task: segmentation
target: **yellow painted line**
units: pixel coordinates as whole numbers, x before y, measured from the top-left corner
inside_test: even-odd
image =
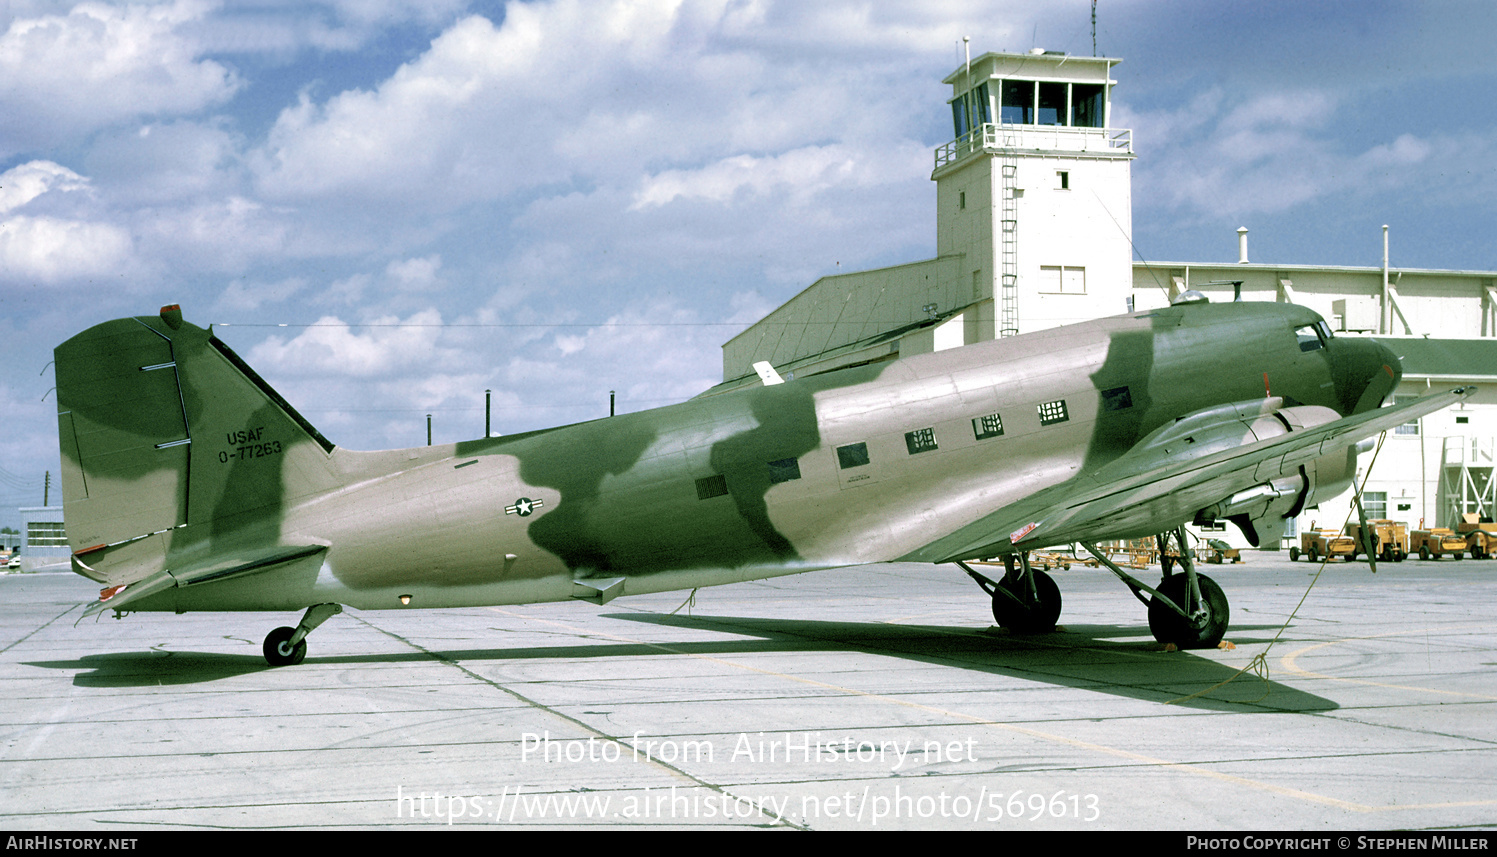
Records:
[[[739,663],[712,656],[682,651],[666,645],[578,627],[561,622],[513,612],[499,607],[489,607],[492,611],[526,620],[554,626],[585,637],[599,637],[660,650],[665,652],[859,697],[880,701],[1036,739],[1162,768],[1181,771],[1274,794],[1360,813],[1374,813],[1401,810],[1449,808],[1497,805],[1497,799],[1487,800],[1409,805],[1372,806],[1245,778],[1186,763],[1173,762],[1122,749],[996,721],[921,703],[863,691],[808,678]]]
[[[1497,696],[1445,690],[1411,685],[1403,685],[1318,673],[1299,667],[1296,660],[1301,656],[1318,650],[1351,642],[1436,633],[1443,634],[1472,630],[1490,630],[1480,626],[1464,626],[1439,629],[1431,628],[1393,632],[1375,635],[1339,639],[1306,646],[1284,656],[1280,662],[1285,670],[1300,677],[1315,678],[1361,685],[1491,701],[1497,701]]]

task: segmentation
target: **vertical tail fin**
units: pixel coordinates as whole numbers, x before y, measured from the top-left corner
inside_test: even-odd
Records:
[[[283,509],[293,499],[333,487],[337,480],[329,460],[334,447],[211,332],[184,322],[177,307],[169,306],[157,317],[138,317],[102,323],[68,340],[55,350],[64,512],[69,541],[75,555],[86,554],[81,572],[113,584],[161,569],[168,551],[204,540],[243,537],[274,543]]]

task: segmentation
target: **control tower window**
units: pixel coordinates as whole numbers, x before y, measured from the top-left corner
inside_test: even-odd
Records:
[[[956,136],[960,138],[990,122],[991,115],[987,82],[983,82],[951,103]]]
[[[1008,124],[1033,124],[1033,113],[1034,82],[1028,81],[1003,80],[1001,84],[1001,122]]]
[[[1099,128],[1104,127],[1104,99],[1103,86],[1099,84],[1079,84],[1072,84],[1072,110],[1071,125],[1075,127],[1088,127]]]
[[[1067,111],[1067,85],[1062,83],[1052,83],[1040,82],[1038,89],[1038,104],[1037,125],[1066,125]]]

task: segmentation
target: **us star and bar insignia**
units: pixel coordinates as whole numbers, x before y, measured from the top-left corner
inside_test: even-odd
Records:
[[[517,500],[514,504],[506,507],[505,514],[516,514],[522,517],[530,515],[535,509],[543,506],[544,502],[539,499],[534,499],[522,497]]]

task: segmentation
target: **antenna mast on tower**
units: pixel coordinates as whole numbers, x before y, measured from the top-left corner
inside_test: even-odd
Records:
[[[1098,57],[1097,46],[1096,30],[1097,18],[1097,0],[1092,0],[1091,5],[1091,32],[1093,47],[1093,57]]]

